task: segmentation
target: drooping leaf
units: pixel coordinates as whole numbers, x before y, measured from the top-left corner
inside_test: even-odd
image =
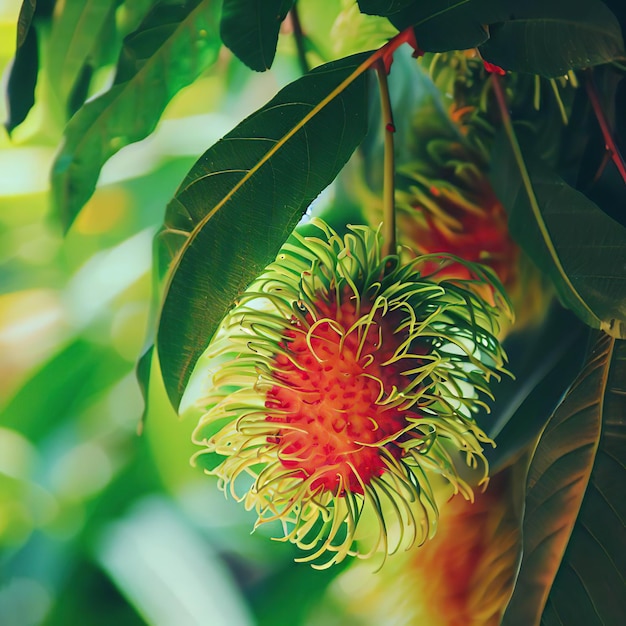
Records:
[[[597,65],[625,57],[621,27],[615,16],[601,0],[589,0],[573,2],[558,0],[529,0],[516,5],[514,13],[507,22],[491,25],[489,40],[479,48],[484,59],[505,69],[538,74],[548,77],[555,77],[566,74],[568,70]]]
[[[18,17],[17,28],[17,35],[16,50],[19,51],[19,49],[25,42],[28,31],[31,27],[37,10],[37,0],[23,0]],[[51,4],[39,2],[40,11],[42,4]]]
[[[34,92],[36,87],[39,64],[37,41],[37,37],[33,21],[36,9],[36,0],[24,0],[18,17],[16,52],[7,86],[7,98],[8,118],[5,124],[8,133],[15,129],[26,117],[34,103]]]
[[[414,3],[415,0],[358,0],[358,5],[361,12],[369,15],[388,16],[401,10]]]
[[[84,72],[84,69],[101,32],[106,26],[107,22],[115,19],[115,9],[119,0],[86,0],[82,2],[65,2],[61,12],[55,19],[50,36],[48,49],[49,57],[47,65],[51,84],[59,96],[62,102],[67,103],[74,88]]]
[[[492,182],[509,215],[509,229],[513,236],[535,262],[551,279],[562,302],[588,324],[618,338],[626,338],[626,283],[623,269],[626,265],[626,228],[611,218],[584,195],[568,185],[528,150],[522,152],[514,138],[512,150],[502,135],[496,140],[493,158]]]
[[[82,69],[67,99],[66,108],[67,117],[71,118],[84,103],[88,95],[94,70],[91,64],[85,64]]]
[[[626,481],[626,391],[625,344],[603,334],[597,342],[584,368],[542,432],[529,467],[523,528],[524,549],[516,586],[502,622],[504,626],[530,626],[547,623],[617,626],[624,614],[626,598],[626,569],[623,550],[626,543],[626,500],[624,492]],[[554,615],[560,615],[560,621],[554,621]]]
[[[69,227],[84,204],[93,193],[102,165],[114,154],[126,145],[142,139],[154,130],[161,114],[172,97],[181,89],[193,81],[216,60],[219,48],[218,27],[218,15],[219,3],[214,0],[189,0],[183,5],[158,4],[148,15],[137,30],[126,38],[118,64],[114,85],[108,91],[86,104],[72,119],[67,126],[64,144],[53,166],[52,189],[56,209],[65,227]]]
[[[252,69],[258,71],[265,71],[271,67],[275,54],[280,27],[295,0],[224,0],[220,28],[220,33],[223,43],[241,60]]]
[[[359,55],[319,67],[283,89],[268,104],[245,120],[205,153],[191,170],[168,207],[162,240],[172,251],[182,244],[173,265],[162,309],[157,339],[157,347],[165,385],[173,405],[177,408],[196,360],[204,350],[222,318],[235,299],[256,275],[272,260],[311,202],[335,177],[364,136],[367,128],[367,77],[361,64],[367,57]]]
[[[552,588],[542,619],[543,624],[583,623],[590,626],[620,626],[626,614],[626,365],[626,342],[616,341],[613,353],[604,400],[602,430],[599,448],[584,499],[566,551]],[[557,621],[551,620],[552,615]]]

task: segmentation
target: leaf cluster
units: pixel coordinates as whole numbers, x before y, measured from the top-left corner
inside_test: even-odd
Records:
[[[353,215],[363,220],[362,197],[351,188],[352,165],[358,157],[375,194],[380,155],[379,113],[371,92],[370,69],[381,63],[391,66],[399,155],[425,159],[426,134],[415,132],[413,121],[420,111],[432,128],[443,128],[481,155],[494,189],[508,214],[511,235],[548,281],[571,317],[554,304],[541,331],[530,331],[510,350],[518,379],[495,408],[499,415],[495,467],[523,464],[525,500],[519,573],[502,624],[619,624],[626,613],[626,512],[624,508],[626,361],[626,166],[621,153],[626,141],[626,79],[624,75],[626,12],[618,0],[357,0],[358,16],[374,35],[392,28],[399,33],[385,46],[339,58],[329,53],[332,36],[307,0],[187,0],[180,2],[137,0],[24,1],[18,23],[15,59],[7,81],[8,115],[5,127],[15,138],[38,106],[41,92],[64,130],[51,172],[52,211],[65,230],[69,230],[96,189],[102,168],[118,151],[149,136],[176,95],[207,74],[231,71],[237,59],[255,73],[270,70],[281,54],[300,62],[302,74],[203,152],[164,209],[163,224],[155,240],[153,327],[137,372],[145,390],[157,357],[169,401],[178,409],[193,370],[225,314],[249,284],[274,257],[312,203],[337,177],[336,205],[327,217],[341,229]],[[466,111],[462,131],[450,129],[447,110]],[[397,51],[403,43],[412,43],[422,69]],[[324,0],[328,13],[339,17],[351,3]],[[85,348],[78,342],[64,358],[83,363]],[[26,387],[19,406],[29,407]],[[27,409],[20,418],[30,430]],[[551,327],[556,317],[566,323]]]

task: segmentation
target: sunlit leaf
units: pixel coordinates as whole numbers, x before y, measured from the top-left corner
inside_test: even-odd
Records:
[[[623,491],[626,480],[626,344],[603,334],[597,342],[584,368],[542,432],[530,464],[527,481],[526,505],[523,523],[524,550],[515,590],[502,622],[504,626],[551,624],[619,625],[626,609],[626,564],[624,560],[626,541],[626,502]]]
[[[271,67],[275,54],[280,27],[295,0],[224,0],[220,28],[220,34],[225,45],[233,51],[237,56],[241,60],[252,69],[259,71],[265,71]]]
[[[528,150],[524,154],[518,150],[516,140],[513,152],[501,135],[494,148],[492,179],[495,188],[509,215],[509,228],[514,237],[541,269],[551,278],[562,301],[587,323],[618,338],[626,338],[626,282],[623,277],[626,264],[626,228],[608,216],[583,194],[569,186]]]
[[[614,15],[601,0],[588,0],[573,2],[556,2],[552,0],[532,0],[515,5],[514,16],[505,23],[493,25],[490,29],[490,38],[481,48],[481,55],[488,61],[508,70],[534,73],[549,77],[561,76],[571,69],[588,67],[624,58],[624,43],[620,26]]]
[[[7,85],[7,96],[8,118],[4,125],[9,133],[23,121],[34,104],[35,90],[39,65],[39,60],[37,44],[37,37],[33,21],[36,9],[36,0],[23,0],[18,20],[16,52]]]
[[[177,407],[196,360],[204,350],[222,318],[235,299],[259,272],[272,260],[311,202],[335,177],[364,136],[367,128],[367,77],[361,64],[367,57],[357,56],[321,66],[285,88],[268,104],[248,118],[206,152],[191,170],[168,207],[162,239],[170,246],[184,242],[174,263],[162,310],[157,340],[158,352],[166,388],[173,405]]]
[[[82,2],[65,2],[59,16],[54,21],[49,43],[49,60],[48,65],[51,84],[60,96],[62,102],[67,102],[73,90],[81,75],[100,33],[105,27],[106,23],[115,19],[115,9],[118,4],[117,0],[86,0]]]
[[[83,106],[69,123],[65,135],[65,141],[53,167],[52,186],[56,208],[65,227],[69,227],[84,204],[93,193],[102,165],[114,154],[128,144],[142,139],[152,132],[170,99],[181,89],[193,81],[216,60],[219,48],[218,27],[218,15],[219,3],[214,0],[190,0],[182,5],[158,4],[137,30],[126,38],[118,64],[115,82],[111,89]]]

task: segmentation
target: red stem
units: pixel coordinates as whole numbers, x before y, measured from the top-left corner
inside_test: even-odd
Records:
[[[381,102],[381,109],[384,132],[384,176],[383,199],[383,256],[393,255],[397,254],[396,231],[395,190],[395,179],[394,137],[395,129],[387,79],[388,67],[382,58],[376,65]]]
[[[586,70],[584,73],[586,90],[604,139],[607,152],[615,164],[624,182],[626,183],[626,165],[622,156],[616,144],[598,95],[597,90],[593,76],[592,70]]]

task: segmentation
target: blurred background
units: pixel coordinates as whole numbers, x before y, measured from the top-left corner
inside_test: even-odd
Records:
[[[49,171],[61,139],[64,121],[46,80],[45,55],[37,87],[35,108],[11,137],[0,128],[0,625],[8,626],[96,624],[218,625],[298,624],[319,598],[331,575],[294,565],[292,547],[270,541],[260,532],[250,534],[254,518],[216,489],[214,483],[190,464],[192,423],[175,416],[154,373],[149,410],[141,437],[138,433],[143,404],[133,369],[144,344],[151,296],[151,244],[169,199],[197,156],[299,73],[296,61],[289,47],[268,74],[253,74],[229,56],[173,99],[154,135],[121,151],[104,166],[98,189],[69,232],[64,235],[49,208]],[[6,86],[8,68],[15,51],[16,24],[21,2],[0,0],[0,69]],[[104,72],[93,83],[105,86],[111,75]],[[0,105],[0,121],[8,118],[4,100]]]

